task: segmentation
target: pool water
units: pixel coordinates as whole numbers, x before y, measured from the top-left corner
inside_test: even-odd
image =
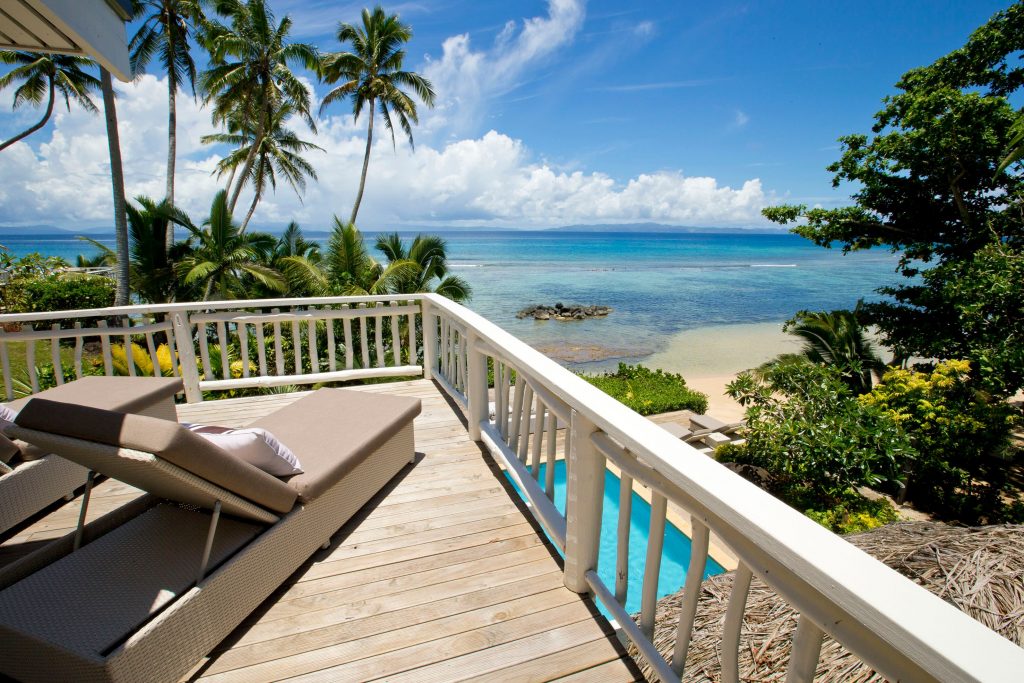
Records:
[[[628,564],[629,578],[625,610],[631,614],[639,612],[641,607],[641,592],[650,526],[650,505],[634,491],[632,495],[632,505]],[[606,470],[600,546],[597,573],[608,588],[614,593],[620,481],[612,472]],[[659,598],[676,592],[683,586],[689,563],[691,540],[669,521],[667,521],[657,594]],[[566,467],[564,459],[555,462],[555,504],[560,513],[565,514],[566,489]],[[722,573],[725,569],[709,557],[705,566],[704,579]],[[539,481],[544,483],[546,464],[541,464]],[[608,616],[602,605],[598,602],[601,612]]]

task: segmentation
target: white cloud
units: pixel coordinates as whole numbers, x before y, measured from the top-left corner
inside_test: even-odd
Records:
[[[428,61],[423,70],[424,75],[431,81],[437,94],[435,110],[423,113],[423,128],[429,132],[445,131],[454,136],[475,134],[483,119],[483,102],[487,99],[517,89],[526,71],[571,42],[583,24],[585,13],[584,0],[548,0],[548,16],[524,19],[521,26],[510,20],[500,32],[489,49],[478,52],[471,47],[469,34],[454,35],[443,42],[441,58]]]
[[[456,140],[444,145],[418,145],[415,154],[402,144],[395,150],[387,138],[375,142],[359,224],[366,228],[398,228],[404,225],[540,227],[574,223],[652,221],[703,226],[760,224],[759,210],[773,199],[755,177],[734,188],[720,185],[714,178],[686,176],[677,171],[656,171],[618,182],[605,173],[564,170],[537,159],[522,142],[493,130],[481,136]],[[36,141],[38,151],[21,142],[0,154],[0,215],[5,224],[49,223],[66,227],[111,225],[111,195],[104,118],[75,110],[57,115],[51,137]],[[310,184],[302,203],[284,183],[261,203],[253,223],[280,227],[293,218],[310,229],[327,228],[333,214],[348,216],[358,183],[365,143],[363,130],[346,115],[320,120],[318,137],[301,132],[326,150],[306,155],[319,173],[319,182]],[[163,196],[166,155],[166,81],[147,75],[138,82],[122,86],[118,104],[127,193]],[[201,146],[199,137],[213,131],[208,112],[186,96],[178,101],[179,153],[176,192],[178,203],[196,219],[202,218],[221,183],[209,174],[220,157],[214,149]],[[243,194],[238,213],[243,213],[248,200]]]
[[[749,123],[750,119],[748,115],[741,110],[737,109],[734,115],[733,124],[734,128],[743,128]]]
[[[634,35],[639,38],[649,38],[656,32],[656,25],[651,21],[645,20],[636,24],[633,28]]]

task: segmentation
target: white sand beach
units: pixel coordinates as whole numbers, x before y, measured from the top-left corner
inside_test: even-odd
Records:
[[[743,419],[743,408],[724,393],[726,385],[741,371],[755,367],[783,353],[797,352],[801,344],[799,339],[783,332],[781,322],[712,326],[683,331],[674,336],[664,350],[652,355],[643,363],[648,366],[682,374],[690,387],[709,395],[709,414],[728,423]]]

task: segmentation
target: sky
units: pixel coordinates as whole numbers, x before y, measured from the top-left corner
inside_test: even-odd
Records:
[[[421,108],[413,150],[400,135],[394,146],[378,120],[364,199],[357,223],[366,230],[471,227],[542,228],[566,225],[651,222],[696,227],[767,228],[760,209],[781,202],[831,207],[849,204],[853,186],[833,187],[826,166],[840,157],[839,136],[870,131],[873,116],[902,73],[954,50],[1009,0],[863,0],[849,3],[796,0],[643,0],[525,0],[517,2],[422,0],[385,6],[413,28],[404,66],[429,78],[438,96],[434,109]],[[70,112],[60,107],[47,127],[0,153],[0,225],[110,226],[113,220],[104,118],[73,107]],[[357,188],[365,143],[366,113],[355,122],[348,101],[333,104],[317,116],[318,135],[294,120],[292,128],[325,151],[308,153],[318,175],[300,199],[285,183],[259,204],[252,225],[279,229],[293,219],[309,230],[328,229],[334,215],[348,218]],[[128,196],[164,196],[167,151],[167,83],[155,64],[132,84],[118,84],[118,114]],[[227,150],[201,144],[200,136],[214,132],[208,110],[189,93],[179,96],[176,202],[196,219],[208,212],[213,195],[224,183],[210,173]],[[342,49],[335,36],[339,22],[357,23],[363,4],[322,0],[270,0],[277,17],[291,16],[294,38],[328,52]],[[11,110],[12,90],[0,91],[0,139],[34,124],[42,110]],[[306,73],[316,107],[328,88]]]

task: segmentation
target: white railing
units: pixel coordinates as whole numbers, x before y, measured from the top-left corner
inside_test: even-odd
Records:
[[[102,358],[96,369],[104,374],[143,374],[131,350],[118,367],[115,349],[135,347],[155,373],[166,355],[168,371],[183,377],[188,401],[202,400],[202,391],[394,376],[423,376],[435,380],[466,413],[470,437],[483,443],[519,486],[531,509],[565,557],[565,585],[578,593],[594,593],[663,680],[679,680],[690,642],[711,533],[739,559],[720,641],[723,681],[737,681],[741,627],[751,578],[757,575],[800,613],[786,680],[812,680],[825,632],[890,680],[1014,681],[1024,669],[1024,651],[619,403],[480,316],[439,296],[417,295],[189,303],[0,316],[0,363],[8,398],[12,398],[14,350],[24,349],[26,394],[44,386],[36,363],[53,364],[55,382],[85,373],[85,352]],[[666,513],[669,501],[691,514],[691,555],[672,655],[665,660],[652,643]],[[630,580],[628,570],[630,504],[634,483],[651,491],[651,515],[638,625],[624,608]],[[615,586],[609,586],[596,574],[606,469],[611,463],[621,472]],[[564,517],[554,501],[554,463],[561,457],[566,460],[567,486]]]
[[[419,296],[381,296],[201,302],[25,314],[0,314],[0,359],[7,401],[18,393],[31,394],[41,390],[52,372],[52,382],[63,384],[66,372],[72,378],[85,374],[136,375],[171,374],[182,377],[188,402],[202,401],[202,392],[386,377],[422,376],[417,335],[420,305]],[[90,344],[103,362],[91,370],[83,359]],[[12,356],[20,349],[26,361],[19,367],[12,367]]]
[[[810,681],[814,677],[825,632],[889,680],[924,681],[1002,681],[1018,679],[1024,669],[1024,649],[1020,648],[619,403],[480,316],[441,297],[424,296],[425,375],[434,378],[466,411],[470,436],[483,442],[516,482],[541,524],[565,555],[565,585],[574,591],[594,593],[662,680],[680,680],[689,646],[712,532],[739,560],[720,640],[722,681],[737,681],[741,628],[751,579],[756,575],[800,613],[786,681]],[[666,660],[652,643],[668,501],[689,512],[692,529],[691,553],[673,651]],[[630,500],[635,481],[651,491],[651,515],[638,625],[627,611]],[[615,587],[608,585],[596,574],[606,467],[611,462],[621,471]],[[559,514],[553,495],[552,465],[560,453],[565,458],[567,471],[566,516]],[[539,476],[541,461],[547,464],[543,482]]]

